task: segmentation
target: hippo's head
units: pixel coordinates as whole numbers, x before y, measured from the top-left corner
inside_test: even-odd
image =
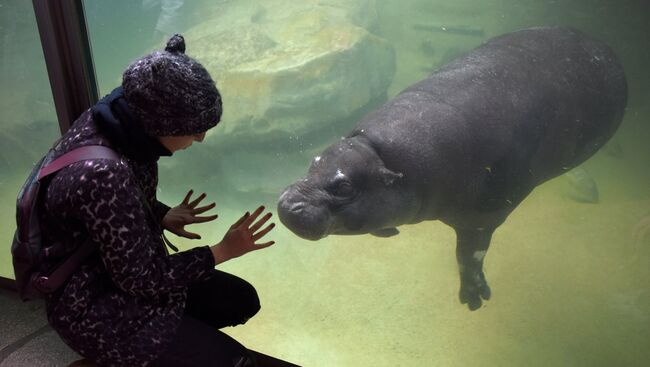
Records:
[[[402,224],[394,222],[399,208],[404,205],[404,194],[400,188],[403,174],[389,170],[365,138],[357,137],[344,139],[326,149],[321,155],[314,158],[306,177],[290,186],[280,195],[278,206],[278,212],[281,222],[299,236],[306,239],[317,240],[331,234],[360,234],[376,232]]]

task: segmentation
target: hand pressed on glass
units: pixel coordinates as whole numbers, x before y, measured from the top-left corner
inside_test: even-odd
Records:
[[[215,264],[219,264],[233,258],[241,256],[249,252],[265,248],[275,244],[274,240],[262,243],[256,243],[276,226],[273,222],[260,230],[271,217],[272,213],[267,213],[258,220],[258,218],[265,210],[265,206],[260,206],[251,214],[247,213],[231,226],[221,242],[211,247],[212,252],[215,260]]]
[[[164,217],[162,221],[163,228],[179,236],[191,239],[201,239],[200,234],[189,232],[184,229],[185,225],[208,222],[216,219],[219,215],[201,216],[197,216],[217,206],[214,202],[205,206],[197,207],[206,196],[204,192],[197,198],[191,201],[191,196],[195,193],[191,189],[186,195],[182,203],[175,207],[170,209]]]

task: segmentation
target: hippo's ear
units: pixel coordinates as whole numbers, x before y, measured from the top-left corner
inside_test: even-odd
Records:
[[[404,175],[401,173],[397,173],[390,170],[385,167],[380,167],[378,171],[381,181],[387,186],[389,186],[393,184],[395,180],[401,179]]]

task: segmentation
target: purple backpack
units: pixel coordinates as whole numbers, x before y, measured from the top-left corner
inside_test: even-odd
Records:
[[[45,250],[47,246],[43,242],[39,220],[39,202],[43,194],[41,187],[44,178],[75,162],[93,159],[106,159],[119,160],[120,156],[113,150],[104,146],[92,145],[78,148],[66,153],[54,160],[52,149],[37,163],[19,192],[17,199],[16,221],[17,225],[11,249],[17,290],[23,300],[42,298],[46,295],[55,291],[63,285],[80,265],[84,259],[88,257],[96,247],[90,240],[81,245],[60,263],[46,273],[41,273],[42,261],[47,255]]]

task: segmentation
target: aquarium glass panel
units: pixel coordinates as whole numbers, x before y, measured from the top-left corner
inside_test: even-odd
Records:
[[[0,4],[0,137],[0,203],[4,209],[0,213],[2,228],[0,232],[0,241],[3,245],[3,250],[0,254],[0,277],[14,278],[9,248],[15,229],[15,211],[16,197],[22,184],[30,172],[34,163],[44,155],[55,139],[60,133],[36,23],[31,1],[3,0]]]
[[[249,281],[257,290],[263,308],[245,325],[223,330],[248,347],[304,366],[645,366],[650,360],[650,287],[650,135],[649,10],[646,0],[375,0],[290,1],[286,0],[129,0],[112,1],[84,0],[99,86],[103,96],[121,84],[122,71],[137,58],[162,48],[174,32],[185,36],[186,54],[205,65],[223,96],[223,117],[202,142],[160,160],[159,200],[173,206],[181,202],[188,190],[207,193],[206,203],[216,202],[217,221],[189,227],[203,237],[199,241],[169,236],[182,249],[218,243],[235,219],[263,204],[272,210],[277,227],[267,236],[277,244],[217,266]],[[535,27],[563,27],[558,32],[535,29],[494,40],[508,33]],[[3,57],[3,67],[26,68],[24,64],[4,61],[16,52]],[[33,113],[34,97],[21,97]],[[16,43],[13,49],[23,52],[24,43]],[[46,119],[21,117],[30,122]]]

